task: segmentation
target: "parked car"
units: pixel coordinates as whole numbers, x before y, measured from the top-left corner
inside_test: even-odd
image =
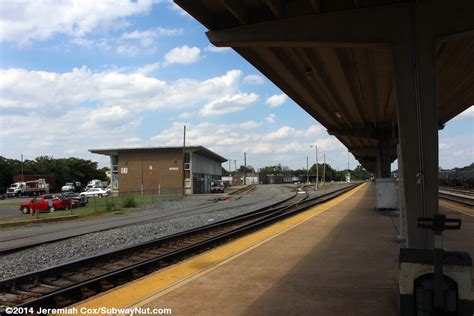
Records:
[[[62,194],[65,197],[72,200],[72,201],[77,203],[78,206],[83,207],[88,203],[88,199],[86,196],[82,195],[72,192],[66,192]]]
[[[56,210],[63,210],[61,209],[67,210],[78,205],[73,201],[64,197],[57,195],[48,194],[33,198],[31,201],[27,202],[21,203],[19,207],[19,211],[24,214],[28,214],[31,210],[37,212],[53,212]]]
[[[216,180],[211,182],[211,193],[214,193],[219,192],[224,193],[225,186],[223,181],[219,180]]]
[[[77,181],[73,181],[71,182],[67,182],[61,189],[62,192],[79,192],[81,189],[81,182]]]
[[[101,188],[93,188],[86,191],[80,193],[81,196],[90,197],[96,197],[101,198],[109,195],[109,193],[105,190]]]

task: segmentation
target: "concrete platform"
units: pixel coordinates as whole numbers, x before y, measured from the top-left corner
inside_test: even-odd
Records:
[[[188,315],[192,314],[287,315],[397,315],[397,268],[398,246],[392,241],[395,233],[391,219],[378,215],[373,211],[375,198],[374,185],[367,185],[356,194],[336,205],[326,212],[311,218],[305,222],[205,275],[192,281],[187,284],[144,304],[144,307],[166,306],[171,308],[174,314]]]
[[[398,217],[387,216],[375,211],[375,189],[373,184],[368,183],[338,198],[258,232],[155,273],[139,280],[93,298],[74,306],[89,308],[112,307],[170,308],[173,315],[393,315],[398,315],[398,253],[400,245],[396,243]],[[473,220],[471,216],[462,231],[456,236],[447,236],[449,248],[462,248],[472,241]],[[455,217],[459,214],[451,209],[442,208],[443,212],[453,212],[450,216]]]

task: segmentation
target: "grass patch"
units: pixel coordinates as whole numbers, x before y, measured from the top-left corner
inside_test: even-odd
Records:
[[[88,204],[84,207],[79,207],[72,210],[58,210],[52,213],[39,213],[37,218],[41,219],[65,216],[70,215],[77,215],[81,218],[90,217],[98,215],[102,215],[119,211],[126,213],[129,208],[138,207],[144,205],[150,205],[157,204],[164,201],[177,200],[183,199],[181,196],[133,196],[133,194],[128,194],[122,197],[89,198]],[[0,219],[0,223],[3,223],[17,221],[25,221],[33,219],[37,217],[23,214],[17,214],[19,215]],[[11,207],[17,208],[20,202],[11,202]]]
[[[132,193],[128,192],[123,198],[122,196],[122,207],[128,208],[132,208],[137,207],[137,200],[136,202],[135,197]]]

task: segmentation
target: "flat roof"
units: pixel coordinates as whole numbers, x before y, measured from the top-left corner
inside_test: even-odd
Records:
[[[110,156],[112,155],[116,155],[120,152],[131,151],[165,151],[182,150],[183,146],[172,146],[170,147],[153,147],[117,148],[95,149],[88,149],[92,153],[106,155]],[[208,158],[222,163],[227,161],[227,159],[223,157],[203,146],[187,146],[185,149],[186,152],[198,153],[200,155]]]

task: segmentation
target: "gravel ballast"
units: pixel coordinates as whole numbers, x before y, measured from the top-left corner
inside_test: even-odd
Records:
[[[56,242],[41,245],[2,256],[0,260],[0,279],[6,279],[19,275],[40,270],[54,266],[134,245],[143,242],[217,222],[267,206],[288,198],[294,195],[293,188],[281,185],[259,186],[257,190],[241,197],[228,201],[210,202],[208,198],[197,198],[186,200],[162,202],[158,205],[146,205],[139,211],[148,214],[156,212],[173,210],[177,212],[161,219],[157,218],[147,223],[139,224],[92,233]]]

